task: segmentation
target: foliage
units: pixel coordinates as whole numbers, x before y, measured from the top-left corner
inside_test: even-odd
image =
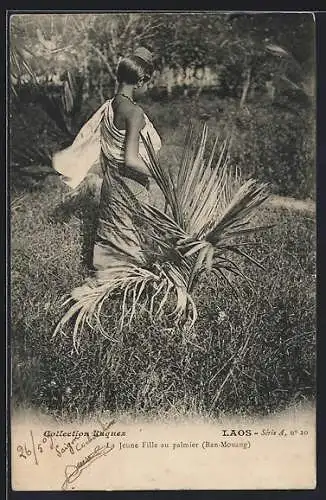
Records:
[[[12,94],[11,105],[10,138],[11,143],[10,154],[10,164],[15,182],[31,182],[34,178],[43,179],[49,174],[56,175],[52,168],[52,156],[56,150],[70,145],[79,129],[87,116],[87,109],[83,102],[83,80],[81,76],[67,71],[62,77],[61,85],[40,83],[36,81],[22,86],[16,85]]]
[[[252,15],[232,15],[229,26],[228,33],[225,38],[223,54],[223,64],[221,70],[221,88],[226,95],[233,95],[244,96],[243,102],[249,89],[262,92],[267,84],[272,86],[277,93],[287,92],[296,89],[299,93],[311,97],[311,90],[307,86],[307,79],[312,72],[313,49],[312,42],[314,38],[313,29],[309,30],[309,25],[314,24],[312,19],[305,18],[305,22],[298,17],[277,15],[256,16]],[[303,43],[305,39],[311,52],[307,53],[305,48],[306,59],[302,61],[302,54],[298,53],[297,46],[289,35],[290,31],[297,43]],[[290,30],[284,37],[284,30],[280,29],[283,23],[287,25],[288,21]],[[306,33],[302,33],[302,27],[306,28]],[[299,36],[305,36],[301,41]]]
[[[12,53],[17,46],[21,54],[28,52],[28,58],[21,59],[21,63],[19,68],[20,76],[28,80],[32,73],[42,82],[52,81],[57,84],[62,75],[68,71],[77,72],[81,75],[85,83],[84,88],[84,97],[89,98],[95,90],[103,100],[103,88],[114,85],[115,72],[119,57],[124,54],[128,54],[136,45],[145,44],[147,39],[152,39],[157,32],[157,22],[154,15],[145,16],[135,13],[113,14],[44,14],[36,15],[30,14],[16,15],[11,18],[10,29]],[[13,64],[10,71],[16,72]]]
[[[293,95],[287,99],[276,99],[272,102],[262,97],[248,100],[243,108],[239,110],[239,100],[231,98],[217,98],[208,93],[197,99],[174,98],[173,105],[150,101],[144,102],[145,109],[154,120],[163,136],[163,147],[164,161],[169,161],[168,152],[180,142],[190,119],[206,121],[210,129],[215,129],[222,137],[233,128],[233,138],[231,146],[231,156],[232,164],[237,166],[245,178],[253,177],[262,182],[269,183],[271,190],[274,194],[299,198],[315,198],[315,164],[314,113],[303,99],[295,99]],[[209,147],[213,145],[212,139],[208,137]]]
[[[272,105],[267,103],[262,108],[260,103],[255,103],[237,115],[237,125],[235,138],[233,142],[233,158],[241,170],[247,176],[253,176],[259,180],[273,184],[273,190],[275,194],[300,198],[315,198],[315,151],[314,128],[314,115],[300,102],[296,104],[280,100]]]
[[[25,53],[25,58],[33,72],[38,81],[45,81],[52,80],[57,75],[69,70],[73,71],[81,67],[81,63],[85,54],[83,50],[84,36],[74,28],[75,19],[80,17],[67,14],[49,14],[22,14],[10,16],[10,50],[18,47],[20,51]],[[20,77],[27,77],[24,67],[20,66],[19,71]]]
[[[223,54],[223,43],[227,34],[227,26],[225,16],[218,14],[195,13],[189,14],[178,13],[174,14],[167,14],[159,16],[162,22],[158,34],[153,41],[153,47],[158,56],[158,62],[160,67],[167,65],[173,67],[185,69],[188,66],[200,67],[207,66],[215,67],[221,61]]]
[[[22,54],[23,49],[29,52],[24,59],[41,79],[54,78],[66,71],[80,71],[85,81],[84,94],[88,98],[96,91],[102,100],[108,88],[113,86],[116,66],[120,57],[130,52],[137,45],[145,45],[156,53],[157,69],[166,65],[182,69],[188,66],[201,67],[208,66],[221,72],[222,85],[228,90],[229,85],[233,86],[232,73],[241,87],[246,79],[246,71],[251,68],[253,85],[261,85],[271,79],[277,87],[284,75],[289,85],[294,84],[304,93],[306,81],[314,72],[313,20],[310,14],[294,14],[235,15],[214,13],[133,13],[88,14],[54,14],[38,15],[28,14],[12,16],[10,28],[12,41]],[[31,72],[25,68],[26,77]]]

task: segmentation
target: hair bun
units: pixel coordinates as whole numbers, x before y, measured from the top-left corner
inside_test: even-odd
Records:
[[[133,56],[138,58],[145,62],[146,63],[151,66],[153,65],[154,57],[154,56],[149,50],[144,47],[139,47],[133,51]]]

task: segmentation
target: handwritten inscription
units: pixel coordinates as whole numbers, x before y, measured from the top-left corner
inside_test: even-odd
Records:
[[[42,454],[47,451],[53,451],[55,455],[59,458],[71,455],[75,455],[82,451],[96,440],[99,438],[105,438],[119,436],[124,436],[127,434],[123,431],[109,431],[116,421],[112,420],[107,423],[103,422],[98,416],[98,422],[100,425],[100,429],[96,429],[91,433],[87,432],[73,431],[69,432],[57,431],[58,432],[45,431],[42,438],[40,440],[36,440],[31,429],[29,433],[29,439],[17,446],[17,452],[19,457],[26,460],[30,458],[34,460],[35,465],[39,465],[39,459]],[[72,439],[58,442],[57,437],[72,437]]]
[[[69,489],[69,486],[73,483],[80,477],[81,473],[93,463],[100,458],[105,456],[115,448],[115,445],[108,442],[103,446],[96,446],[92,452],[87,455],[80,461],[78,461],[76,465],[67,465],[65,468],[65,479],[62,485],[61,489],[65,490]]]
[[[19,457],[25,460],[32,459],[35,465],[39,467],[39,462],[40,458],[44,452],[52,452],[59,458],[80,454],[90,448],[90,444],[94,444],[101,438],[106,440],[105,444],[97,445],[75,464],[69,464],[65,466],[64,473],[65,478],[61,489],[69,489],[70,485],[76,481],[84,470],[97,460],[105,456],[115,448],[115,444],[110,442],[107,437],[126,436],[125,432],[114,431],[109,430],[115,423],[114,419],[105,424],[98,416],[98,421],[100,428],[93,431],[93,433],[76,431],[68,432],[61,431],[57,432],[45,431],[41,440],[36,440],[31,429],[29,433],[29,438],[24,443],[17,446],[17,452]],[[72,437],[72,439],[63,443],[59,443],[55,440],[59,437]]]

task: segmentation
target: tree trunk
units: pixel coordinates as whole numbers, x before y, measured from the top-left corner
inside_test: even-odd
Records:
[[[105,101],[103,91],[103,68],[101,67],[99,78],[99,94],[101,102],[103,102]]]
[[[250,86],[251,76],[251,68],[248,68],[245,72],[245,80],[243,86],[242,94],[240,102],[240,108],[242,108],[244,106],[248,92]]]

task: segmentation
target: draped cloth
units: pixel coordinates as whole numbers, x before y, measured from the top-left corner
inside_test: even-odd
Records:
[[[94,165],[98,164],[100,159],[101,146],[100,139],[100,125],[103,118],[104,112],[110,101],[106,101],[83,126],[77,135],[72,145],[65,149],[54,154],[52,161],[53,168],[62,175],[63,182],[73,189],[77,187],[83,180]]]
[[[70,147],[54,155],[53,162],[53,168],[63,175],[63,181],[72,188],[76,188],[85,177],[94,165],[100,163],[103,177],[100,200],[98,221],[93,253],[93,265],[95,269],[101,271],[115,264],[127,255],[138,262],[142,262],[141,244],[136,228],[138,224],[130,210],[130,206],[149,202],[149,189],[136,180],[126,177],[124,166],[126,132],[116,128],[113,121],[114,117],[112,106],[112,98],[104,103],[83,127]],[[161,140],[153,125],[145,114],[145,125],[141,132],[139,142],[139,154],[146,163],[150,162],[148,156],[143,137],[149,136],[156,154],[161,147]]]

